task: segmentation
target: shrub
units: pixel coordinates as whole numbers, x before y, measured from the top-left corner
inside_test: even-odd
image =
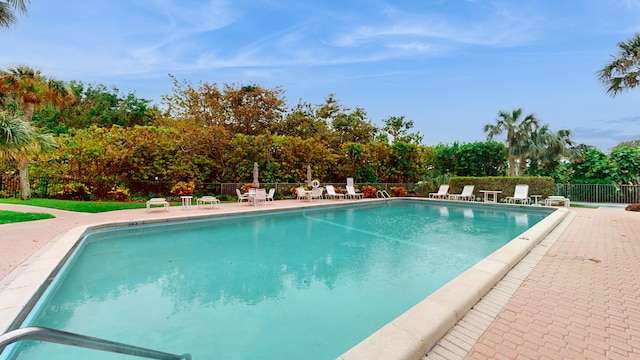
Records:
[[[407,189],[403,187],[391,187],[390,190],[390,195],[394,197],[403,197],[407,195],[408,193]]]
[[[186,182],[180,181],[173,186],[171,190],[171,194],[175,196],[189,196],[193,195],[194,190],[195,186],[193,182]]]
[[[89,189],[85,184],[77,182],[71,182],[66,184],[62,184],[54,186],[53,193],[58,199],[65,200],[89,200],[91,196],[91,193]]]
[[[374,198],[376,197],[377,189],[374,187],[370,185],[364,185],[361,190],[365,198]]]
[[[627,211],[636,211],[636,212],[640,211],[640,203],[632,203],[634,204],[630,204],[624,209]]]
[[[251,188],[253,188],[253,184],[251,183],[245,183],[241,188],[241,193],[246,193]]]
[[[130,193],[129,189],[123,186],[116,186],[111,189],[108,193],[112,196],[113,200],[118,201],[124,201],[129,199],[130,197]]]

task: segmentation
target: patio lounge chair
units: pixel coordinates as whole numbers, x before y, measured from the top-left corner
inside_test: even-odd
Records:
[[[346,188],[347,193],[347,197],[354,199],[358,198],[362,199],[363,198],[363,194],[359,192],[356,192],[354,186],[350,185],[347,185]]]
[[[567,198],[563,196],[549,196],[549,197],[545,199],[545,205],[547,206],[563,204],[564,207],[570,207],[570,199]]]
[[[336,193],[333,185],[326,185],[326,192],[327,192],[326,196],[327,198],[338,199],[344,199],[345,197],[345,195],[341,193]]]
[[[271,188],[267,194],[266,196],[266,200],[269,201],[274,201],[275,189],[276,188]]]
[[[525,184],[520,184],[515,187],[514,195],[506,198],[507,203],[514,203],[520,202],[523,204],[529,204],[531,201],[528,195],[529,185]]]
[[[449,185],[445,184],[444,185],[440,185],[440,187],[437,193],[429,193],[429,197],[431,198],[435,198],[442,199],[446,198],[449,189]]]
[[[148,212],[149,212],[154,205],[161,205],[165,211],[169,211],[169,204],[166,200],[165,198],[152,198],[146,202],[147,213]]]
[[[204,208],[207,204],[212,206],[210,207],[214,208],[219,208],[220,201],[216,198],[213,196],[202,196],[196,200],[198,208]]]
[[[461,194],[449,194],[448,197],[449,200],[462,200],[471,201],[475,200],[474,189],[474,185],[465,185]]]
[[[250,201],[249,200],[248,194],[242,194],[239,189],[236,189],[236,191],[238,199],[238,203],[240,203],[244,200]]]

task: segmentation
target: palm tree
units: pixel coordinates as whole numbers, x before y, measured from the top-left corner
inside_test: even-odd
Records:
[[[640,33],[636,33],[631,39],[626,42],[619,42],[618,45],[620,51],[617,58],[613,56],[613,61],[605,66],[598,73],[599,80],[608,87],[607,91],[611,96],[615,96],[627,90],[633,89],[640,84]]]
[[[518,174],[516,163],[517,158],[523,160],[525,155],[529,149],[531,133],[539,128],[539,123],[534,114],[530,114],[521,119],[523,109],[519,108],[510,113],[505,111],[500,111],[495,124],[486,124],[482,130],[487,133],[487,140],[493,140],[494,137],[501,134],[506,131],[506,142],[508,151],[509,171],[509,176],[514,176]],[[520,162],[524,165],[524,160]]]
[[[527,151],[530,164],[536,168],[541,167],[544,169],[550,170],[555,166],[555,162],[563,156],[568,155],[569,150],[574,144],[570,137],[570,130],[560,130],[555,133],[550,130],[548,124],[545,124],[538,129],[533,131],[531,135],[531,142]]]
[[[6,111],[0,111],[0,160],[16,162],[21,169],[23,164],[28,164],[32,157],[41,151],[50,149],[55,146],[55,141],[52,135],[44,132],[42,129],[35,127]]]
[[[75,101],[75,96],[71,88],[61,81],[56,81],[45,77],[40,74],[40,71],[34,70],[26,66],[20,66],[4,71],[0,71],[0,94],[7,94],[23,106],[22,121],[30,125],[35,109],[46,102],[62,105]],[[31,195],[29,181],[28,168],[30,157],[25,157],[18,163],[20,172],[21,194],[21,199],[30,199]]]
[[[9,0],[0,2],[0,27],[4,27],[8,28],[17,22],[17,18],[15,14],[14,10],[18,10],[25,14],[27,10],[25,2],[24,0]]]

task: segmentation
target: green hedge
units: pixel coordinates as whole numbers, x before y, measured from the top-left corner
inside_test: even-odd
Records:
[[[525,176],[511,177],[454,177],[449,180],[449,193],[454,194],[460,194],[465,185],[474,185],[474,195],[478,198],[484,197],[480,190],[499,190],[503,192],[498,197],[499,200],[507,197],[513,196],[516,184],[529,184],[529,196],[534,195],[541,195],[543,199],[554,194],[554,180],[550,177],[529,177]]]

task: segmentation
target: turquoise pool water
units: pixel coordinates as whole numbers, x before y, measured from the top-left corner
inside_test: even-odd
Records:
[[[194,359],[334,359],[458,275],[545,217],[547,212],[514,210],[461,204],[441,205],[420,201],[394,201],[389,203],[274,213],[174,224],[144,226],[98,232],[86,237],[23,326],[45,326],[174,353],[190,352]],[[37,342],[22,342],[12,359],[131,359],[124,356]]]

